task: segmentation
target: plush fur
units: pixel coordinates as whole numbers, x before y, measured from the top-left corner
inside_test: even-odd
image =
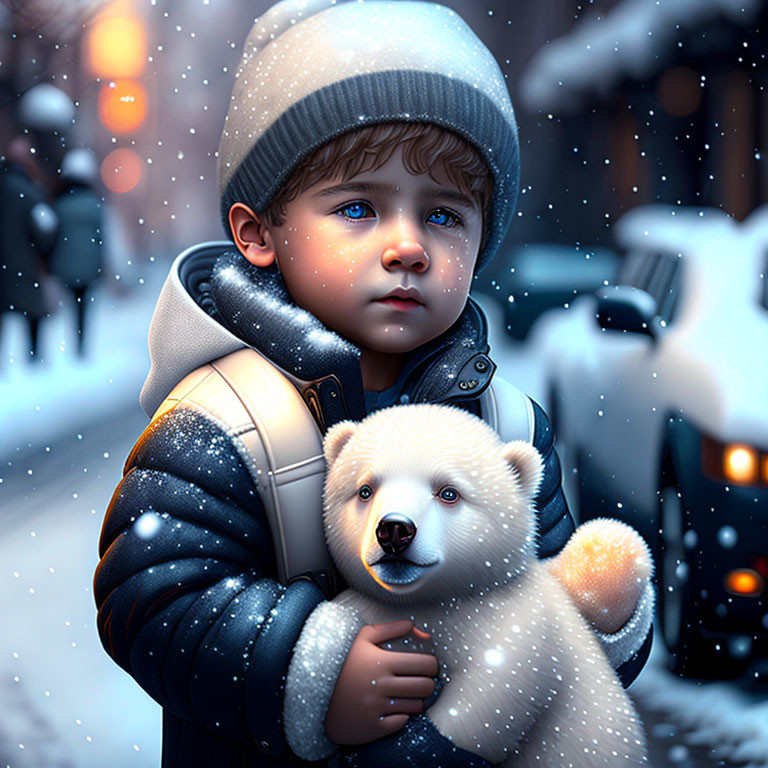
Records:
[[[404,640],[392,646],[435,653],[440,662],[443,691],[426,713],[440,731],[458,746],[503,766],[564,768],[646,764],[643,730],[635,710],[589,627],[557,577],[577,568],[579,550],[591,554],[584,541],[547,563],[535,559],[535,517],[531,507],[541,475],[541,458],[533,446],[521,441],[503,444],[493,430],[471,414],[449,406],[400,406],[375,413],[361,423],[343,422],[329,430],[324,445],[328,468],[325,490],[325,531],[331,554],[350,587],[335,600],[358,611],[369,624],[410,616],[430,638]],[[601,601],[583,568],[577,581],[593,604],[598,623],[615,601]],[[628,589],[632,590],[638,569],[627,569]],[[594,529],[585,542],[600,541]]]

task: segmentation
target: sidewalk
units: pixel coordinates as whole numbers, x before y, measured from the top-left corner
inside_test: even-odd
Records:
[[[82,360],[76,354],[75,306],[68,295],[63,296],[64,305],[49,319],[41,323],[38,361],[28,358],[26,325],[22,317],[13,313],[3,315],[0,330],[0,441],[0,462],[41,450],[62,436],[75,435],[84,427],[134,403],[138,409],[138,395],[149,368],[147,335],[154,304],[171,263],[153,262],[142,268],[143,284],[132,285],[129,293],[120,295],[101,284],[87,318],[86,355]]]
[[[104,509],[117,482],[128,451],[147,421],[139,409],[138,396],[149,367],[147,336],[152,311],[170,262],[146,264],[132,276],[131,291],[121,295],[101,285],[91,308],[85,358],[76,356],[75,306],[68,301],[41,327],[40,360],[27,359],[25,322],[15,314],[4,314],[0,339],[0,509],[4,535],[0,538],[0,597],[13,616],[0,641],[0,765],[15,768],[94,768],[108,764],[120,768],[149,768],[160,763],[160,708],[103,652],[97,635],[91,585],[97,562],[97,545]]]

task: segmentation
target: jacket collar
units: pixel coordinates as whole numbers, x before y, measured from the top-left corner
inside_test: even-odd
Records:
[[[237,253],[226,252],[215,261],[209,287],[210,294],[196,299],[225,328],[266,357],[297,384],[322,430],[343,419],[362,420],[366,412],[360,365],[360,349],[325,326],[313,315],[294,304],[277,270],[253,267]],[[487,323],[478,305],[470,298],[461,316],[448,331],[414,351],[407,360],[393,394],[396,402],[427,403],[458,402],[477,398],[488,386],[496,366],[488,356]]]

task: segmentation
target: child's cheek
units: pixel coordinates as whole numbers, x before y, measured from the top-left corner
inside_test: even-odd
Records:
[[[470,258],[459,254],[452,254],[438,269],[443,290],[450,292],[454,292],[457,290],[463,290],[464,285],[468,285],[471,277],[471,270],[470,266],[473,262]]]

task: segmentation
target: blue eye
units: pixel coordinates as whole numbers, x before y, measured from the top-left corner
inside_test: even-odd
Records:
[[[459,494],[457,490],[453,487],[449,486],[445,486],[439,491],[438,496],[440,500],[446,503],[451,504],[455,503],[459,498]]]
[[[373,496],[373,492],[372,488],[368,485],[364,483],[358,490],[357,494],[360,499],[364,501],[369,500]]]
[[[358,202],[348,203],[334,212],[350,220],[361,220],[366,218],[375,217],[375,213],[371,207],[371,206],[364,202],[356,201]]]
[[[444,208],[437,208],[430,212],[426,222],[449,228],[456,226],[461,223],[460,218],[455,214]]]

